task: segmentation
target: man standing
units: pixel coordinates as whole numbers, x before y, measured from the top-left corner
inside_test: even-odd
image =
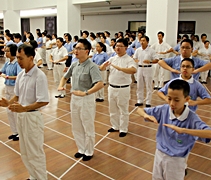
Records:
[[[160,31],[160,32],[157,33],[158,40],[159,41],[155,43],[150,47],[155,50],[158,55],[159,59],[160,60],[161,60],[167,57],[167,54],[173,51],[173,49],[168,43],[164,42],[163,43],[164,33]],[[160,64],[155,64],[154,67],[155,65],[154,80],[154,90],[162,88],[164,83],[164,70],[163,68],[158,65]]]
[[[162,60],[161,60],[157,63],[165,69],[170,71],[171,73],[171,79],[178,78],[180,75],[180,67],[181,61],[185,58],[191,58],[191,52],[192,54],[193,48],[193,42],[189,39],[184,39],[183,41],[182,39],[180,50],[181,48],[181,54],[180,56],[176,56]],[[211,63],[208,63],[208,61],[205,61],[195,57],[192,57],[192,58],[194,61],[194,65],[193,78],[197,80],[199,79],[199,72],[202,72],[211,69]]]
[[[132,74],[136,73],[136,65],[134,61],[126,52],[128,44],[128,41],[125,39],[119,39],[116,44],[115,48],[117,55],[113,57],[112,57],[102,65],[101,65],[100,69],[105,71],[106,67],[109,67],[109,73],[110,71],[109,77],[108,98],[109,103],[110,121],[112,126],[113,127],[108,130],[108,132],[112,132],[119,131],[119,137],[125,137],[128,131],[129,115],[129,109],[130,89],[130,85],[132,81],[131,77],[131,73]]]
[[[134,58],[138,63],[137,81],[137,104],[136,102],[135,106],[141,106],[143,105],[144,97],[144,82],[146,85],[146,94],[147,92],[146,101],[146,107],[151,107],[152,91],[153,76],[152,67],[152,63],[157,63],[158,61],[158,56],[155,51],[155,50],[148,46],[149,41],[149,37],[147,36],[143,36],[141,39],[141,47],[135,50]]]
[[[20,149],[22,160],[28,171],[30,175],[30,180],[34,179],[41,180],[47,180],[46,164],[46,160],[45,155],[43,148],[44,136],[44,123],[39,108],[47,105],[49,101],[48,92],[47,79],[45,75],[33,62],[35,54],[34,47],[24,44],[18,48],[17,56],[18,62],[20,66],[24,70],[19,73],[16,80],[15,89],[15,96],[9,100],[4,99],[0,100],[0,106],[8,107],[12,111],[17,113],[17,126],[20,139]]]
[[[95,140],[95,131],[94,127],[95,111],[95,95],[94,93],[104,87],[103,82],[100,71],[96,64],[93,63],[89,58],[89,53],[91,49],[91,44],[85,39],[80,39],[77,44],[75,48],[75,56],[80,60],[72,64],[66,73],[61,79],[58,89],[60,91],[64,90],[64,86],[67,80],[71,77],[73,78],[71,83],[72,87],[71,92],[72,93],[71,100],[71,110],[72,130],[76,143],[78,150],[79,151],[75,154],[75,158],[79,158],[83,157],[82,161],[88,161],[93,157]]]

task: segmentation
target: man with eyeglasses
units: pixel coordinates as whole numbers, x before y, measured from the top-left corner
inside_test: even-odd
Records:
[[[152,69],[152,65],[153,63],[157,63],[159,58],[158,57],[155,50],[148,46],[149,41],[149,37],[147,36],[143,36],[141,39],[141,47],[135,50],[134,58],[138,64],[137,79],[137,104],[136,102],[135,106],[143,106],[144,98],[144,83],[146,86],[146,107],[151,107],[152,92],[153,74]]]
[[[193,46],[193,42],[189,39],[184,39],[181,43],[181,48],[180,46],[181,51],[181,55],[180,56],[176,56],[162,60],[159,61],[158,64],[165,69],[170,71],[171,73],[171,79],[178,78],[181,72],[180,71],[180,67],[181,61],[185,58],[192,58],[194,62],[194,66],[195,70],[191,73],[193,73],[193,78],[197,80],[199,79],[199,72],[202,72],[211,69],[211,63],[209,63],[196,57],[192,57],[191,52],[192,54]]]
[[[132,81],[131,77],[131,73],[132,74],[136,73],[136,65],[134,61],[126,52],[128,44],[128,41],[125,39],[119,39],[116,44],[115,49],[115,50],[117,54],[101,65],[100,69],[105,70],[108,66],[109,70],[109,79],[108,96],[109,106],[110,120],[112,127],[107,131],[110,132],[115,132],[119,131],[119,137],[124,137],[126,136],[128,131],[129,115],[129,111],[130,89],[130,85]]]
[[[64,86],[67,80],[72,76],[71,89],[71,110],[72,130],[78,150],[78,152],[74,155],[76,159],[77,158],[83,158],[82,161],[87,161],[92,158],[94,153],[95,135],[94,121],[95,117],[95,93],[99,90],[104,87],[103,81],[98,66],[89,59],[89,53],[91,49],[91,45],[88,40],[84,39],[80,39],[74,49],[74,52],[79,61],[72,63],[70,67],[61,79],[58,89],[60,91],[65,90]]]

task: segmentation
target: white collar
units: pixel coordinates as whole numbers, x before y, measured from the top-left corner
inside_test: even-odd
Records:
[[[101,53],[97,52],[96,54],[103,54],[104,52],[105,51],[101,51]]]
[[[15,64],[16,61],[17,63],[17,58],[15,56],[15,58],[12,62],[8,61],[8,64]]]
[[[186,104],[185,107],[185,109],[182,114],[178,117],[176,117],[170,107],[169,108],[170,120],[172,120],[176,119],[180,121],[185,121],[183,120],[187,119],[190,109],[189,108]]]
[[[185,58],[181,56],[183,55],[180,55],[181,61]],[[188,58],[192,59],[193,58],[192,55]]]
[[[192,84],[193,82],[194,84],[194,79],[192,75],[191,78],[188,80],[184,80],[181,75],[181,73],[179,79],[180,79]]]

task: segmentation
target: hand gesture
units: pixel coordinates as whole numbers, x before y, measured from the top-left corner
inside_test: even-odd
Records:
[[[164,124],[162,125],[168,127],[172,129],[178,133],[181,134],[182,132],[183,134],[182,129],[184,129],[177,126],[169,124]]]
[[[151,121],[157,124],[158,124],[157,119],[153,116],[151,116],[147,114],[144,116],[144,119]]]
[[[58,87],[58,89],[56,90],[60,91],[67,90],[63,87]]]
[[[181,72],[175,69],[174,69],[171,71],[172,73],[181,74]]]
[[[143,60],[143,63],[150,64],[151,61],[149,60]]]
[[[9,101],[7,99],[3,98],[2,99],[1,101],[0,99],[0,106],[4,107],[8,107],[9,105]]]
[[[77,96],[83,96],[81,97],[86,96],[86,93],[82,91],[78,90],[76,91],[72,91],[72,95],[73,94]]]
[[[25,106],[24,108],[21,104],[17,103],[19,102],[14,102],[14,103],[8,106],[9,110],[11,110],[13,112],[26,112]]]
[[[112,66],[119,71],[121,71],[121,67],[111,64],[111,66]]]

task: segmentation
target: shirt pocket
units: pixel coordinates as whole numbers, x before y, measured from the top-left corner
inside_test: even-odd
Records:
[[[83,73],[81,74],[79,79],[81,80],[79,81],[86,82],[90,82],[90,75],[87,73]]]

